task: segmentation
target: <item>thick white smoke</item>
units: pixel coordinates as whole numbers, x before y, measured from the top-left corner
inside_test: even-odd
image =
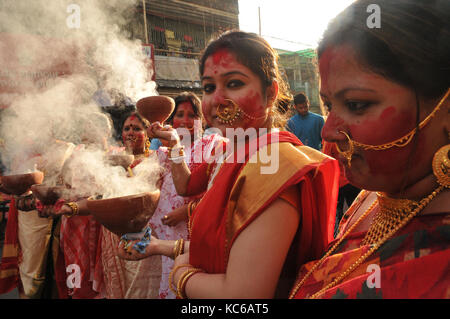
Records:
[[[97,114],[101,111],[92,98],[96,91],[115,89],[135,101],[144,96],[157,95],[155,83],[149,80],[151,75],[139,40],[129,40],[124,27],[130,18],[135,18],[136,0],[0,0],[0,104],[9,106],[0,113],[0,137],[2,141],[1,158],[11,175],[32,171],[37,166],[44,166],[48,172],[60,169],[61,160],[72,154],[72,165],[76,165],[79,180],[90,180],[94,174],[98,183],[110,184],[112,190],[100,190],[115,197],[120,189],[133,193],[144,191],[135,179],[136,188],[122,173],[119,167],[112,168],[104,161],[105,145],[102,139],[107,138],[109,146],[115,143],[110,137],[111,133],[105,128],[104,122],[95,120]],[[73,147],[60,147],[79,143],[90,144],[86,149],[73,151]],[[147,189],[154,190],[157,177],[154,177],[153,184],[147,182]],[[152,160],[150,170],[159,171],[159,165]],[[46,179],[48,183],[53,175],[49,174]],[[86,192],[92,186],[86,183]]]

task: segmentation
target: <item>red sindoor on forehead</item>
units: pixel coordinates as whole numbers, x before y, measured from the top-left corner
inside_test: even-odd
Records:
[[[233,57],[231,52],[227,49],[223,48],[224,49],[220,49],[213,54],[212,56],[214,65],[219,65],[226,66],[232,61],[230,61]]]

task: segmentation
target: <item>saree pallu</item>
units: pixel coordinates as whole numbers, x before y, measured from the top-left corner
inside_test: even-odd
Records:
[[[297,185],[300,208],[301,223],[299,227],[298,245],[296,251],[296,260],[299,265],[320,256],[333,238],[333,234],[338,187],[339,168],[336,160],[302,144],[294,135],[288,132],[275,132],[250,141],[244,155],[244,160],[235,160],[233,164],[228,161],[224,162],[215,178],[215,182],[196,207],[192,217],[192,233],[190,245],[190,263],[195,267],[201,268],[208,273],[225,273],[230,251],[234,241],[239,234],[290,186]],[[262,174],[261,168],[265,166],[261,159],[264,152],[272,157],[278,154],[277,162],[278,168],[274,173]]]
[[[371,299],[394,299],[405,298],[409,299],[442,298],[450,298],[450,213],[417,216],[394,236],[390,239],[337,285],[325,291],[319,298],[330,299],[350,298]],[[369,245],[358,247],[367,232],[351,233],[340,245],[334,254],[325,259],[324,263],[313,272],[295,295],[295,298],[307,298],[318,292],[335,278],[350,267],[359,258],[370,249]],[[313,261],[303,265],[297,280],[301,280],[317,261]]]

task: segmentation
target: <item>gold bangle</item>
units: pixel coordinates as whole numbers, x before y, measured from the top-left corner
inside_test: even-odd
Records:
[[[186,299],[187,297],[185,290],[187,282],[193,275],[200,272],[204,272],[202,269],[198,268],[191,268],[187,270],[181,275],[179,280],[177,284],[177,297],[181,298],[182,299]]]
[[[184,252],[184,240],[182,237],[180,240],[180,244],[179,251],[177,257],[180,255],[182,255]]]
[[[174,251],[174,257],[173,259],[177,258],[179,255],[183,254],[184,250],[184,239],[180,238],[182,239],[177,240],[175,244]]]
[[[183,267],[191,267],[191,265],[189,264],[181,264],[183,265],[179,265],[173,268],[169,274],[169,278],[168,279],[169,283],[169,287],[172,292],[176,295],[177,295],[177,292],[173,284],[173,277],[177,270]]]
[[[71,214],[65,215],[70,218],[71,217],[75,216],[79,214],[79,208],[77,204],[75,203],[77,202],[69,202],[65,204],[67,205],[71,208],[72,212]]]
[[[182,157],[185,155],[184,151],[184,147],[182,144],[181,146],[168,148],[168,155],[169,159],[172,159]],[[172,156],[175,151],[178,151],[176,155],[177,156]]]
[[[176,256],[177,250],[179,239],[175,241],[173,249],[173,259],[175,259],[177,255]]]

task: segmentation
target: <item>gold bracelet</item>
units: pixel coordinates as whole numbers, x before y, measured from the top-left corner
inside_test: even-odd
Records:
[[[79,208],[77,204],[75,203],[77,202],[69,202],[65,204],[67,205],[71,208],[72,212],[71,214],[68,214],[65,216],[69,218],[75,216],[79,214]]]
[[[173,268],[169,274],[169,278],[168,279],[169,283],[169,287],[172,292],[176,295],[177,295],[177,292],[173,284],[173,277],[177,270],[183,267],[191,267],[191,265],[189,264],[181,264],[183,265],[179,265]]]
[[[180,240],[180,244],[179,251],[177,257],[180,255],[182,255],[184,252],[184,240],[182,237]]]
[[[193,275],[200,272],[204,272],[202,269],[198,268],[190,268],[187,270],[181,275],[179,280],[177,284],[177,297],[178,297],[182,299],[186,299],[187,297],[185,290],[187,282]]]
[[[184,239],[180,238],[182,239],[177,240],[174,247],[174,259],[180,255],[183,254],[184,250]]]
[[[178,243],[180,239],[179,239],[175,241],[173,251],[173,259],[175,259],[177,255],[176,256],[177,251]]]
[[[169,159],[179,158],[180,157],[184,157],[185,153],[184,152],[184,146],[182,145],[177,147],[172,148],[168,148],[168,155]],[[178,154],[176,156],[172,156],[174,151],[178,151]]]

